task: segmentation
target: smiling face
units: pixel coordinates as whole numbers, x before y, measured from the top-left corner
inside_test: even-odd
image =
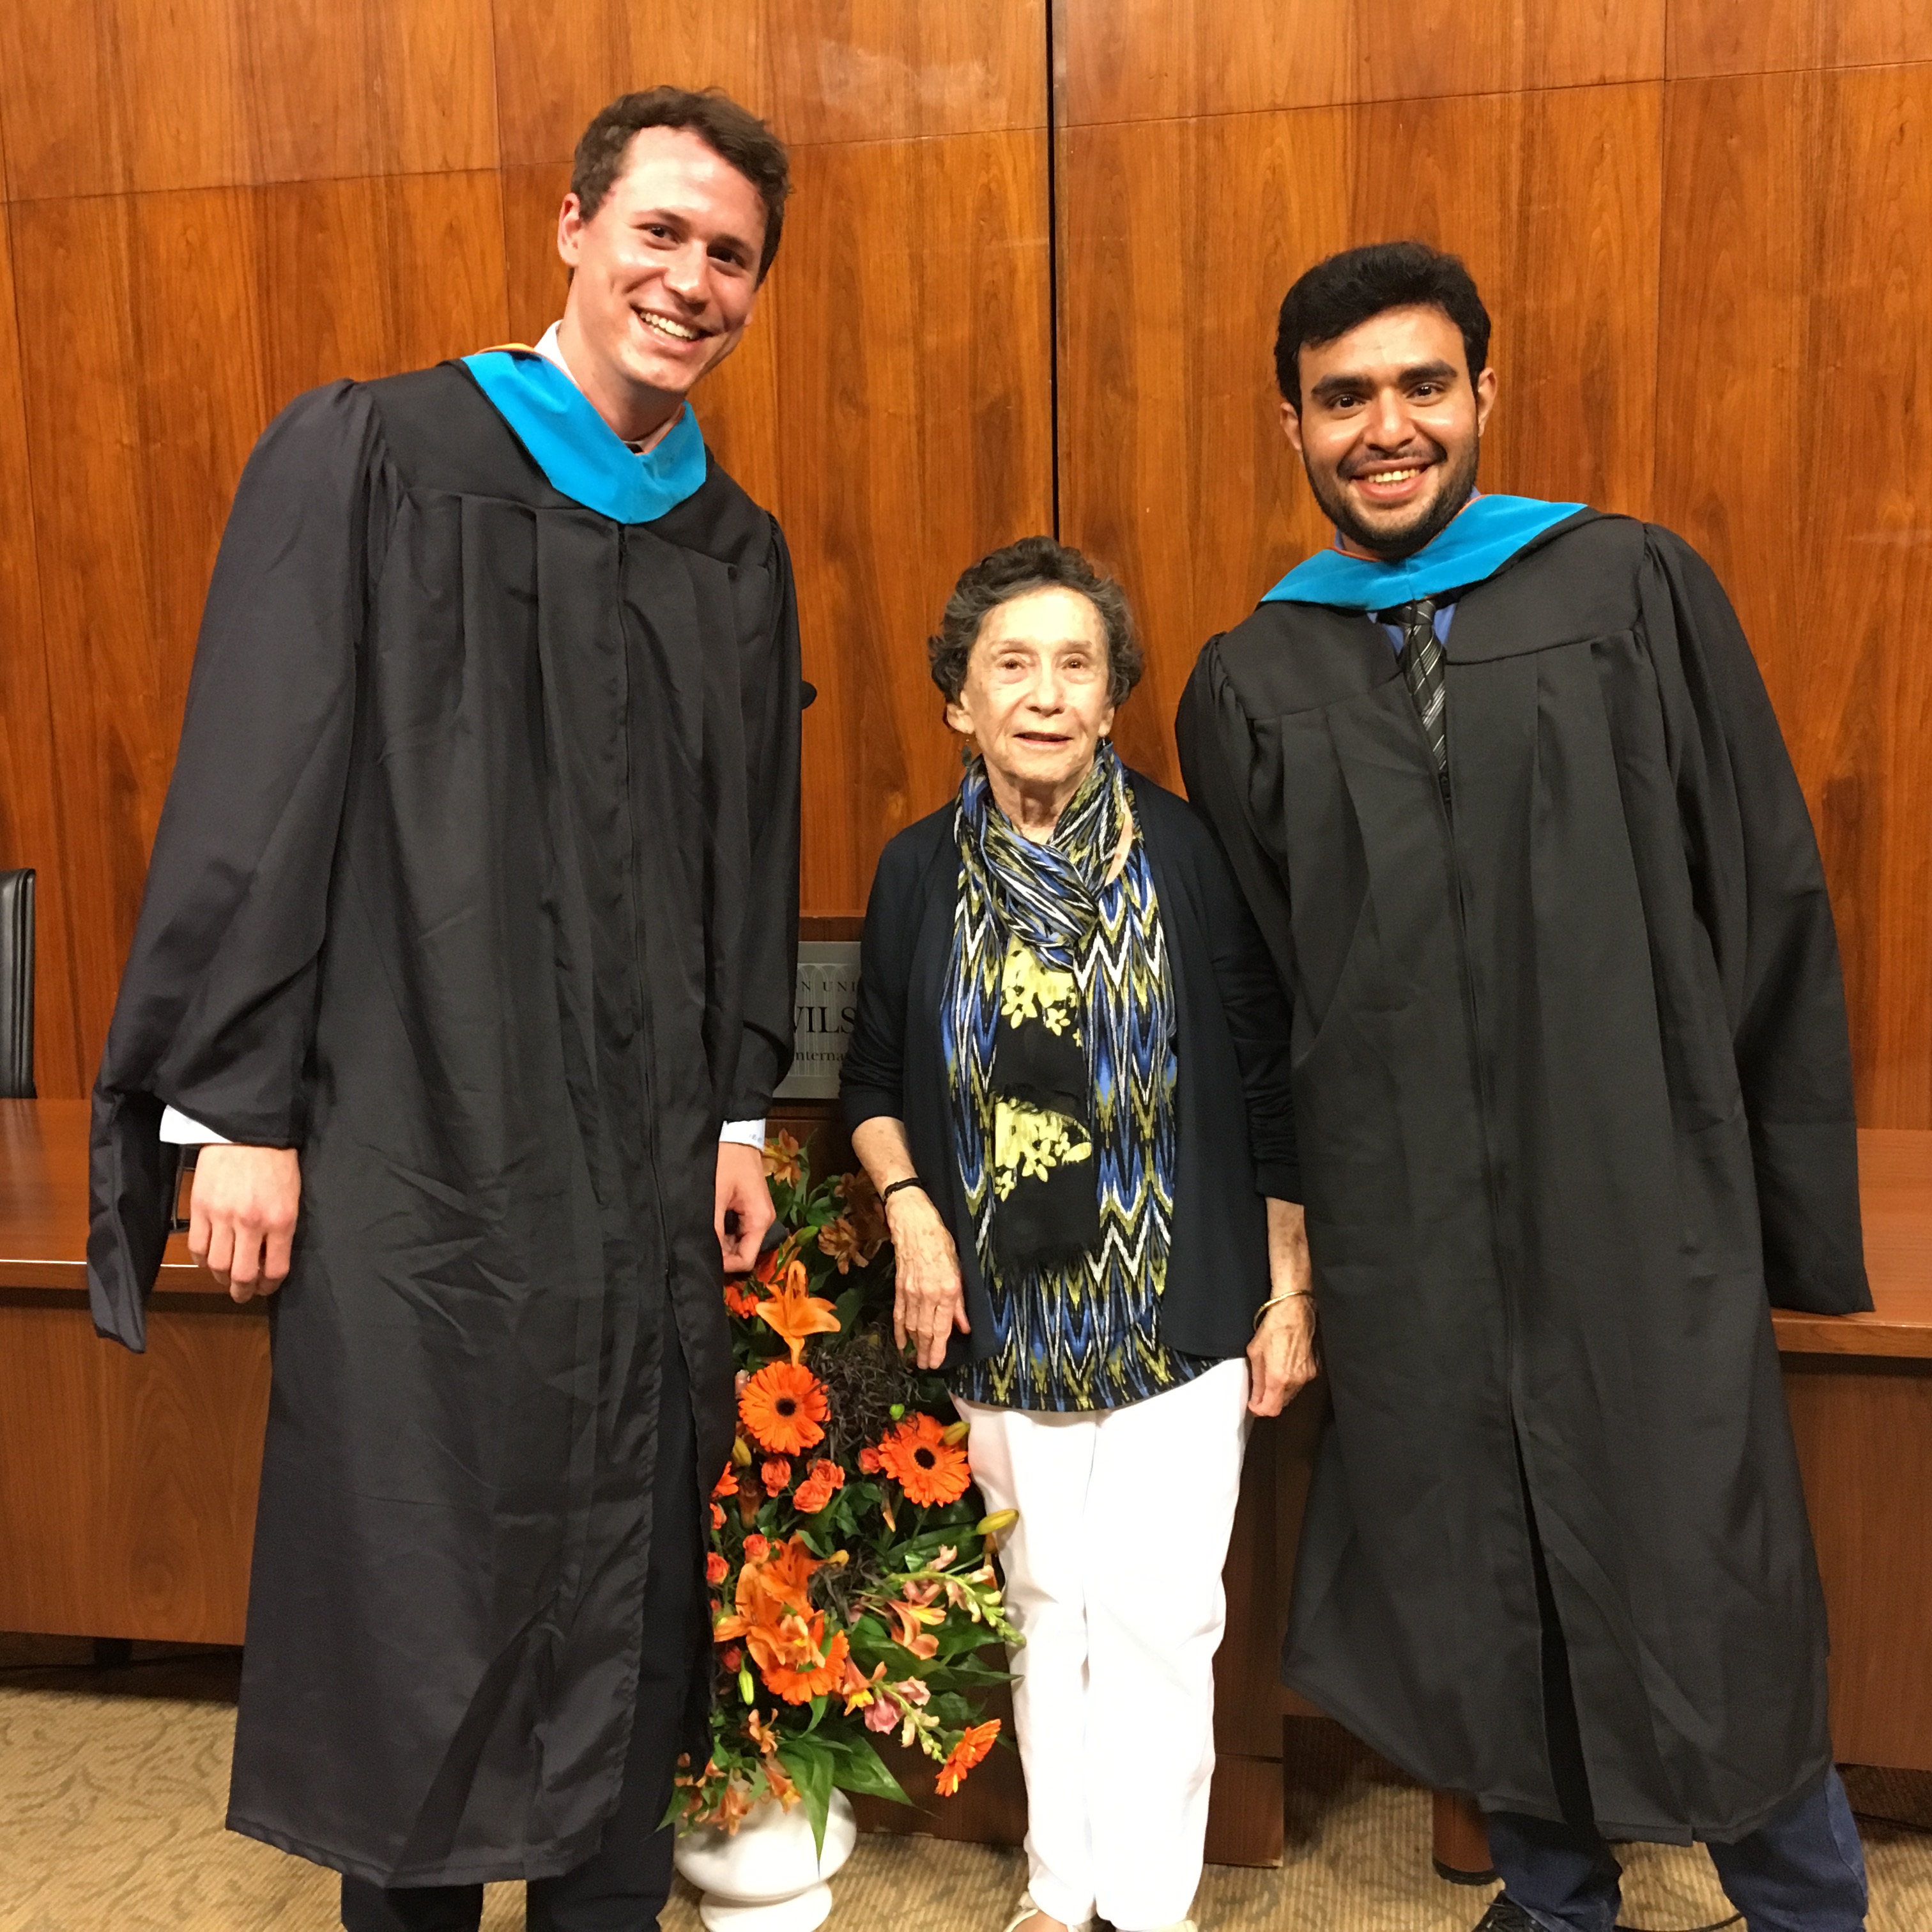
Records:
[[[1303,345],[1298,356],[1301,408],[1283,404],[1283,422],[1290,443],[1299,452],[1317,501],[1342,536],[1345,548],[1385,561],[1408,555],[1440,532],[1466,503],[1475,486],[1481,433],[1495,400],[1496,373],[1486,368],[1472,382],[1461,331],[1444,312],[1432,306],[1386,310],[1330,343]]]
[[[1050,822],[1076,790],[1092,764],[1100,739],[1111,730],[1114,712],[1105,628],[1100,611],[1084,595],[1060,586],[1048,586],[1010,598],[988,613],[974,640],[960,696],[946,706],[946,721],[953,730],[974,736],[985,760],[995,801],[1017,824]],[[1023,817],[1015,802],[1022,796],[1035,802]]]
[[[764,206],[754,185],[690,130],[650,127],[632,138],[622,172],[590,219],[574,194],[566,196],[559,220],[559,252],[574,272],[562,332],[566,358],[593,402],[620,434],[646,434],[667,422],[695,383],[736,347],[753,312],[765,226]]]

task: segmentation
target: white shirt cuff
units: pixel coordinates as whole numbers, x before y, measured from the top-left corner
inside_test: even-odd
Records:
[[[194,1145],[212,1144],[231,1144],[226,1138],[182,1114],[172,1106],[166,1106],[164,1111],[159,1131],[159,1138],[164,1143]]]
[[[158,1137],[162,1142],[177,1144],[230,1144],[227,1138],[170,1106],[165,1107]],[[766,1138],[766,1121],[760,1118],[724,1123],[719,1136],[719,1140],[763,1149]]]

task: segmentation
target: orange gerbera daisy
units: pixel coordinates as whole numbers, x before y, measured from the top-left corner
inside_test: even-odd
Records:
[[[832,1303],[809,1294],[808,1273],[802,1262],[794,1261],[788,1268],[782,1283],[773,1288],[770,1298],[755,1304],[755,1312],[789,1346],[792,1364],[800,1364],[806,1341],[814,1333],[839,1333],[840,1324]]]
[[[889,1432],[878,1445],[878,1456],[884,1470],[900,1484],[909,1500],[923,1505],[948,1504],[957,1500],[970,1484],[970,1468],[964,1450],[945,1439],[946,1432],[934,1417],[922,1413],[908,1416]]]
[[[801,1364],[774,1360],[749,1378],[739,1394],[739,1414],[746,1430],[770,1450],[784,1454],[796,1454],[821,1441],[828,1410],[824,1390],[816,1377]]]
[[[844,1486],[846,1474],[838,1462],[821,1457],[813,1462],[808,1477],[794,1490],[793,1505],[802,1514],[815,1514],[826,1508],[837,1490]]]
[[[997,1718],[966,1729],[936,1776],[935,1790],[938,1795],[949,1796],[956,1794],[968,1774],[987,1756],[1001,1729],[1001,1720]]]

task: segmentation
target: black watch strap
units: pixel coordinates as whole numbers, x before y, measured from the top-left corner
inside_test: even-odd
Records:
[[[895,1192],[906,1188],[916,1188],[925,1192],[922,1182],[916,1176],[904,1178],[890,1184],[880,1192],[881,1204],[890,1199]]]

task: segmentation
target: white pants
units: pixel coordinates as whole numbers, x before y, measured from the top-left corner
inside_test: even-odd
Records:
[[[1184,1918],[1199,1882],[1213,1762],[1213,1663],[1226,1621],[1222,1579],[1247,1433],[1248,1366],[1236,1358],[1175,1388],[1124,1408],[1082,1413],[1030,1412],[961,1402],[972,1470],[989,1511],[1014,1508],[1019,1517],[1001,1549],[1009,1610],[1027,1642],[1011,1654],[1018,1744],[1028,1788],[1030,1892],[1048,1916],[1076,1927],[1100,1911],[1124,1932],[1148,1932]]]

